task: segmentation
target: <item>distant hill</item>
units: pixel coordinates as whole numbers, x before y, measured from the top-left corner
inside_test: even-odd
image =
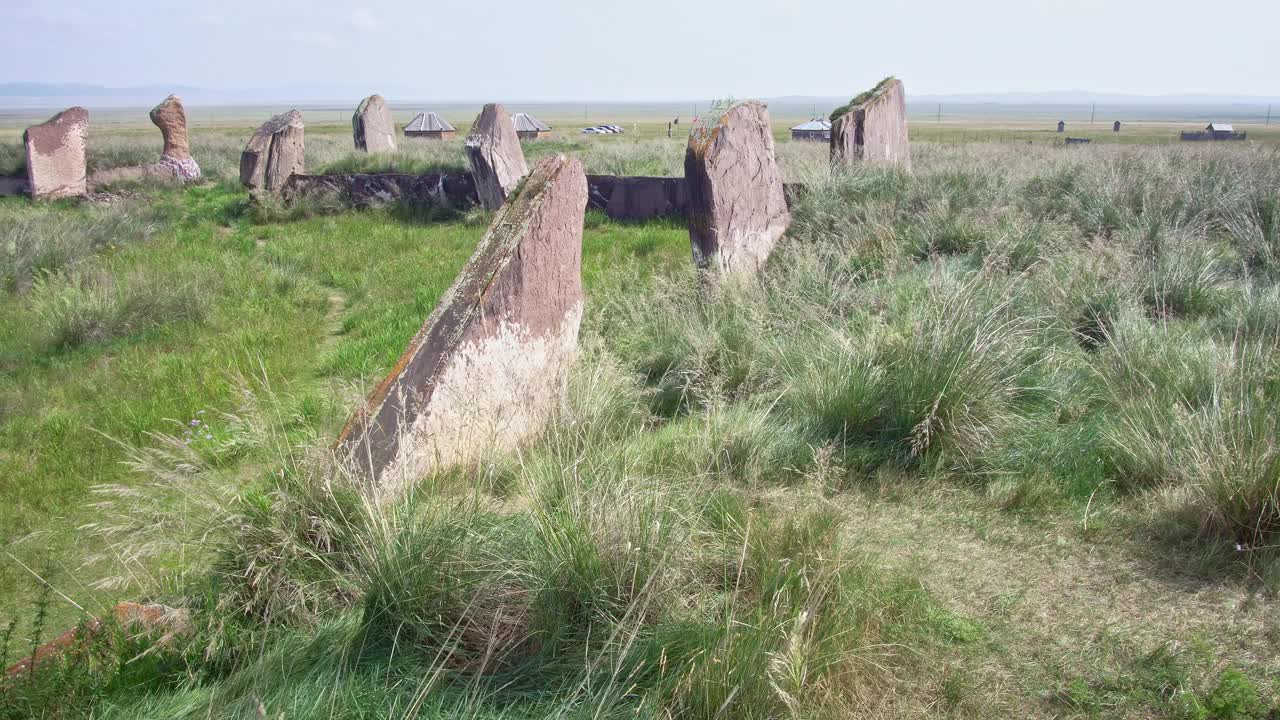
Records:
[[[191,86],[149,85],[115,88],[79,83],[57,83],[11,82],[0,84],[0,97],[26,97],[30,98],[49,97],[81,97],[104,98],[150,96],[159,94],[161,98],[171,93],[183,93],[204,92],[201,88]]]

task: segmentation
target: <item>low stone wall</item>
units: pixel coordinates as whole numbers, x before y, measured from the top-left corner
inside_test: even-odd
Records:
[[[667,216],[684,216],[687,210],[688,198],[685,180],[680,177],[623,176],[588,175],[588,208],[604,210],[611,219],[631,219],[636,220]]]
[[[284,186],[281,197],[288,203],[306,195],[335,194],[348,204],[362,208],[400,201],[409,204],[420,204],[449,209],[463,209],[479,204],[474,181],[468,173],[435,173],[423,175],[397,174],[364,174],[354,173],[329,175],[292,175]]]
[[[8,196],[29,195],[29,187],[27,179],[24,175],[15,175],[9,176],[0,176],[0,197]]]
[[[435,173],[423,175],[350,173],[327,175],[292,175],[284,186],[282,197],[288,203],[306,195],[329,194],[338,196],[343,203],[362,208],[397,202],[453,209],[464,209],[477,205],[479,201],[472,177],[465,173]],[[659,217],[684,217],[687,209],[686,179],[678,177],[588,175],[588,208],[601,210],[614,220],[641,220]],[[788,204],[792,203],[800,184],[785,184],[784,188]]]

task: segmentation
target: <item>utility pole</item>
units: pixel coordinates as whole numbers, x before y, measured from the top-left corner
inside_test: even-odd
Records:
[[[1269,127],[1272,111],[1272,106],[1268,105],[1267,115],[1265,124]]]
[[[1090,125],[1094,124],[1096,113],[1096,103],[1094,103],[1092,107]]]
[[[942,108],[941,103],[938,104],[937,115],[937,124],[941,125],[940,124],[941,120]]]

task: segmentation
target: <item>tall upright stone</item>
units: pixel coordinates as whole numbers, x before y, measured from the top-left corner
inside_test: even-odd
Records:
[[[270,119],[257,130],[242,153],[240,165],[240,177],[242,184],[252,189],[259,189],[274,193],[281,191],[291,175],[303,173],[305,156],[303,118],[296,109]]]
[[[84,195],[87,191],[86,153],[88,124],[88,111],[78,106],[60,112],[44,123],[30,127],[24,132],[27,172],[27,187],[33,199],[54,199]]]
[[[335,446],[350,468],[369,481],[379,494],[395,491],[435,469],[476,462],[494,452],[512,449],[541,430],[563,398],[576,347],[583,306],[581,263],[583,219],[587,200],[587,183],[580,161],[560,155],[541,160],[520,191],[499,210],[477,249],[387,377],[380,383],[343,431]]]
[[[187,122],[184,108],[180,98],[175,95],[170,95],[150,111],[150,119],[161,131],[164,142],[162,154],[159,164],[169,170],[177,178],[184,182],[191,182],[200,178],[201,172],[190,151]]]
[[[833,112],[830,145],[831,159],[834,164],[851,164],[866,162],[895,166],[909,170],[911,166],[904,87],[901,81],[891,77],[883,80],[874,88],[856,97],[847,105]]]
[[[697,122],[689,136],[685,159],[688,224],[694,262],[700,268],[728,275],[751,275],[764,262],[791,222],[781,176],[776,164],[771,124],[766,105],[750,100],[731,106],[712,126]]]
[[[390,112],[382,95],[374,94],[361,101],[352,117],[353,136],[356,149],[371,153],[388,153],[396,151],[396,129]]]
[[[474,123],[465,141],[466,153],[481,204],[488,209],[495,209],[501,206],[511,192],[529,172],[513,122],[501,104],[486,104]]]

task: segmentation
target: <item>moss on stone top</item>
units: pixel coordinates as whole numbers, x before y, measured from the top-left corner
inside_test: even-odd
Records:
[[[834,122],[840,117],[846,114],[852,110],[870,101],[884,92],[891,83],[895,81],[895,77],[890,76],[881,80],[875,87],[860,94],[854,98],[848,103],[834,110],[829,117],[830,121]]]

